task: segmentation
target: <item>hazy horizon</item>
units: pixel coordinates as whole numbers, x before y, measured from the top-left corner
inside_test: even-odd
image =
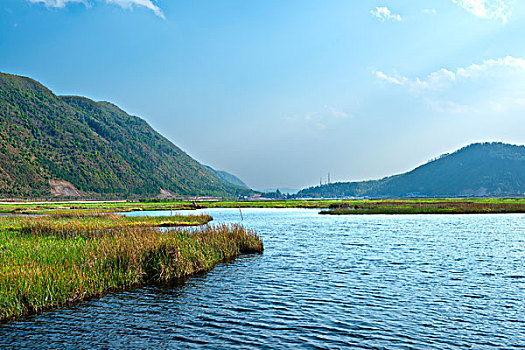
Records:
[[[376,179],[409,171],[435,157],[475,142],[497,141],[515,144],[525,144],[525,124],[522,120],[525,109],[525,47],[521,45],[525,3],[501,0],[434,0],[421,4],[408,1],[285,1],[246,2],[235,0],[220,2],[207,1],[195,2],[134,0],[7,0],[0,5],[1,48],[0,71],[32,77],[61,95],[78,95],[114,103],[127,112],[145,119],[159,132],[200,162],[236,175],[252,188],[303,188],[315,185],[330,172],[332,182]]]

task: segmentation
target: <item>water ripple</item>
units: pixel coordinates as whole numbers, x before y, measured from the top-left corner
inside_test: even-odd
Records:
[[[264,240],[266,249],[264,255],[246,256],[218,266],[210,272],[166,285],[148,286],[121,293],[111,293],[100,299],[26,318],[0,326],[0,348],[115,349],[233,348],[286,349],[293,348],[338,349],[354,348],[373,349],[525,348],[525,318],[525,238],[524,215],[479,215],[343,216],[337,217],[319,216],[315,210],[243,210],[244,224],[257,230]],[[219,222],[236,222],[240,220],[238,210],[205,210]]]

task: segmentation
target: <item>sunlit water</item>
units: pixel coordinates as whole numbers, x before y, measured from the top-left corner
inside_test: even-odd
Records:
[[[321,216],[314,210],[243,209],[244,224],[257,230],[265,242],[265,254],[245,256],[229,263],[219,265],[211,271],[168,286],[149,286],[121,293],[113,293],[102,298],[9,323],[0,326],[0,346],[4,348],[149,349],[185,348],[320,348],[329,349],[355,347],[364,348],[525,348],[525,215],[425,215]],[[204,210],[215,218],[214,222],[241,222],[239,209]]]

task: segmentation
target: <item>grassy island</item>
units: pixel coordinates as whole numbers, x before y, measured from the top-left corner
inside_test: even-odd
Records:
[[[87,298],[99,296],[109,291],[120,290],[153,282],[161,282],[183,277],[212,268],[216,264],[236,257],[241,254],[262,252],[263,244],[254,232],[237,225],[206,225],[192,230],[181,228],[161,229],[153,226],[172,226],[176,220],[178,224],[195,224],[207,222],[212,218],[204,216],[150,218],[130,218],[113,215],[94,215],[96,216],[48,217],[0,217],[0,321],[6,320],[56,307],[72,304]]]
[[[469,214],[504,213],[525,213],[525,202],[521,200],[512,201],[500,200],[485,201],[479,200],[475,201],[433,200],[412,200],[398,201],[393,200],[389,201],[351,202],[340,202],[331,204],[328,210],[322,210],[320,214],[338,215],[361,214]]]

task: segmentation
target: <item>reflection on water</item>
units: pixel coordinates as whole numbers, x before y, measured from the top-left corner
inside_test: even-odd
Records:
[[[525,312],[523,301],[525,294],[525,215],[501,215],[319,216],[314,210],[243,209],[244,224],[257,230],[265,242],[264,255],[246,256],[218,266],[210,272],[162,286],[149,286],[121,293],[113,293],[97,300],[86,301],[72,308],[65,308],[0,326],[0,346],[6,348],[134,348],[160,349],[193,347],[215,349],[219,347],[236,348],[343,348],[351,346],[365,348],[525,348]],[[216,222],[241,222],[239,209],[209,209],[196,211],[212,215]],[[170,210],[155,214],[169,215]]]

